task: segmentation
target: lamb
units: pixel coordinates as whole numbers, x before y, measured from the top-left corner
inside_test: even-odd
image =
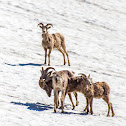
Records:
[[[46,64],[47,50],[48,49],[49,49],[48,58],[48,65],[50,65],[50,55],[53,48],[57,48],[62,54],[64,59],[64,66],[66,63],[65,58],[65,54],[66,54],[68,61],[68,65],[70,66],[69,56],[68,55],[65,44],[65,39],[63,35],[59,33],[51,34],[48,33],[48,29],[50,29],[52,25],[53,28],[53,25],[51,24],[44,25],[43,23],[39,23],[38,25],[42,30],[42,36],[43,40],[42,41],[42,45],[44,49],[45,53],[45,60],[44,64]]]
[[[43,66],[42,68],[41,75],[39,82],[39,85],[42,89],[46,91],[46,92],[49,97],[51,96],[52,88],[53,90],[52,83],[52,77],[50,76],[52,72],[53,71],[48,72],[49,68],[50,69],[56,70],[52,67],[49,67],[44,70]],[[75,106],[72,100],[71,93],[68,93],[68,95],[73,107],[72,109],[76,108],[75,107]],[[69,71],[65,70],[62,72],[66,72],[64,73],[68,74],[69,77],[73,77],[73,73]],[[77,106],[79,102],[78,102],[77,98],[77,94],[75,91],[74,93],[76,101],[76,106]],[[58,104],[59,106],[59,101]]]
[[[97,83],[93,83],[94,93],[93,98],[99,99],[102,98],[108,105],[108,111],[107,115],[108,117],[111,109],[112,114],[112,117],[115,115],[112,104],[109,99],[110,91],[110,86],[105,82],[95,82]],[[93,100],[92,98],[89,104],[88,98],[87,100],[86,98],[87,104],[87,105],[84,110],[85,112],[86,108],[88,112],[88,105],[90,104],[91,108],[93,106],[91,105],[93,101]],[[91,114],[93,114],[93,111],[91,111]]]
[[[108,84],[105,82],[101,82],[93,83],[91,78],[90,77],[89,75],[87,78],[85,74],[84,74],[81,76],[73,77],[68,80],[68,84],[67,91],[70,92],[74,92],[74,91],[83,93],[86,98],[87,105],[86,106],[84,110],[85,112],[86,110],[88,114],[89,110],[88,106],[90,105],[90,113],[93,114],[92,106],[93,100],[93,98],[99,98],[97,99],[102,98],[108,105],[108,111],[107,116],[109,116],[110,110],[111,108],[112,114],[113,117],[115,115],[112,105],[111,101],[110,103],[109,100],[110,88]]]

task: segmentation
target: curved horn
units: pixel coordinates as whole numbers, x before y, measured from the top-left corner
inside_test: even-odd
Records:
[[[36,26],[38,27],[40,25],[44,26],[43,23],[40,23]]]
[[[54,69],[55,71],[55,68],[51,67],[48,67],[48,69],[47,67],[45,71],[47,72],[49,69]]]
[[[46,27],[50,25],[53,27],[53,25],[51,24],[47,24]]]
[[[82,73],[77,74],[85,77],[86,77],[86,75]]]

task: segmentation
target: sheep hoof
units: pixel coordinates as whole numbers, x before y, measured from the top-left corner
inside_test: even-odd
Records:
[[[88,114],[89,112],[90,111],[85,112]]]
[[[72,110],[76,109],[75,108],[75,106],[73,106]]]
[[[115,114],[112,114],[112,116],[113,118]]]
[[[61,113],[64,113],[63,109]]]
[[[65,63],[62,65],[66,65],[66,61]]]
[[[91,112],[91,115],[93,115],[93,112]]]
[[[85,111],[86,111],[86,109],[82,110]]]
[[[76,105],[77,107],[79,104],[79,102],[77,102]]]

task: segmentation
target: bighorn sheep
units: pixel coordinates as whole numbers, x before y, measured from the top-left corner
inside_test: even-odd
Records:
[[[115,115],[112,105],[111,101],[110,103],[109,100],[110,88],[108,84],[105,82],[101,82],[93,83],[91,78],[89,77],[91,76],[85,77],[87,76],[83,74],[82,76],[75,77],[69,78],[68,83],[67,91],[70,92],[80,92],[84,94],[85,95],[87,104],[84,110],[85,112],[86,110],[88,114],[89,110],[88,106],[90,105],[90,113],[93,114],[92,108],[93,98],[99,98],[97,99],[102,98],[108,105],[108,111],[107,116],[109,116],[110,110],[111,108],[112,114],[113,117]]]
[[[50,65],[50,55],[53,48],[57,48],[62,54],[64,59],[64,66],[66,63],[65,58],[65,54],[66,54],[68,61],[68,65],[70,66],[69,56],[68,55],[65,44],[65,39],[63,35],[59,33],[51,34],[48,33],[48,29],[50,29],[52,25],[53,28],[53,25],[51,24],[44,25],[43,23],[39,23],[38,25],[42,30],[42,36],[43,40],[42,41],[42,45],[44,49],[45,53],[45,60],[44,64],[46,64],[47,50],[48,49],[49,49],[48,58],[48,65]]]
[[[53,89],[52,82],[52,76],[51,75],[52,71],[48,72],[49,69],[55,69],[53,67],[49,67],[44,70],[43,66],[42,68],[41,75],[39,82],[39,85],[42,89],[46,91],[47,94],[50,98],[52,90]],[[73,73],[69,71],[65,70],[61,72],[67,73],[66,74],[70,77],[73,77]],[[75,107],[75,106],[72,100],[71,93],[68,93],[68,95],[73,107],[72,109],[76,108]],[[76,101],[76,106],[77,106],[79,102],[78,102],[77,98],[77,94],[75,91],[74,94]],[[58,103],[59,105],[59,102]]]
[[[54,112],[56,112],[56,108],[58,107],[58,102],[59,96],[58,92],[61,91],[61,104],[62,114],[64,112],[63,108],[64,110],[64,104],[65,96],[67,92],[66,92],[68,81],[69,76],[68,75],[66,72],[62,71],[58,71],[58,72],[53,73],[52,82],[53,89],[54,91]]]
[[[93,97],[90,101],[87,99],[86,98],[87,104],[87,105],[84,110],[85,112],[85,110],[90,111],[88,110],[88,106],[90,103],[90,107],[91,107],[93,106],[91,104],[93,103],[93,99],[94,98],[98,99],[102,98],[108,105],[108,111],[107,115],[108,117],[111,109],[112,115],[113,117],[115,115],[112,104],[109,100],[110,89],[109,85],[105,82],[95,82],[97,83],[93,83],[94,93]],[[93,114],[92,108],[91,108],[90,108],[91,115],[92,114]]]

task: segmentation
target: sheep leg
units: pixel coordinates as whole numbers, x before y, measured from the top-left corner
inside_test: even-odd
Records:
[[[87,115],[89,111],[88,105],[89,107],[89,101],[87,97],[86,100],[86,106],[84,110],[85,112],[87,109],[87,113],[86,111]]]
[[[83,111],[86,111],[88,106],[87,102],[88,102],[86,97],[86,105]]]
[[[47,49],[45,48],[44,47],[45,55],[45,60],[44,64],[46,64],[47,53]]]
[[[68,61],[68,66],[70,66],[69,56],[68,55],[67,51],[65,51]]]
[[[114,116],[115,115],[112,104],[111,102],[111,106],[112,116]]]
[[[62,113],[64,113],[64,109],[63,111],[64,107],[64,102],[66,93],[64,89],[62,92],[61,99],[61,105]]]
[[[57,90],[54,90],[54,112],[56,112],[56,108],[58,107],[58,94]]]
[[[50,58],[51,50],[53,49],[49,49],[48,58],[48,66],[50,66]]]
[[[72,110],[74,110],[75,106],[72,100],[71,93],[68,93],[68,95],[73,107]]]
[[[68,61],[68,65],[70,66],[69,56],[68,55],[65,44],[63,44],[62,47],[67,57]]]
[[[58,107],[59,105],[59,92],[61,91],[58,91]]]
[[[92,106],[93,102],[93,98],[90,98],[90,110],[91,116],[93,113]]]
[[[59,102],[59,92],[57,90],[56,94],[57,92],[56,96],[57,94],[56,104],[56,108],[58,108]]]
[[[77,93],[75,92],[72,93],[74,94],[76,101],[76,106],[78,106],[79,102],[77,97]]]
[[[83,111],[86,111],[87,110],[87,106],[86,106]]]
[[[86,111],[88,107],[88,102],[86,97],[86,105],[83,111]]]
[[[54,112],[56,112],[56,94],[54,90]]]
[[[102,99],[108,104],[108,111],[107,116],[109,116],[111,106],[112,106],[110,102],[109,103],[109,98],[110,97],[106,96]]]
[[[65,57],[65,55],[63,51],[61,50],[63,49],[57,49],[62,53],[64,60],[64,66],[66,64]]]

